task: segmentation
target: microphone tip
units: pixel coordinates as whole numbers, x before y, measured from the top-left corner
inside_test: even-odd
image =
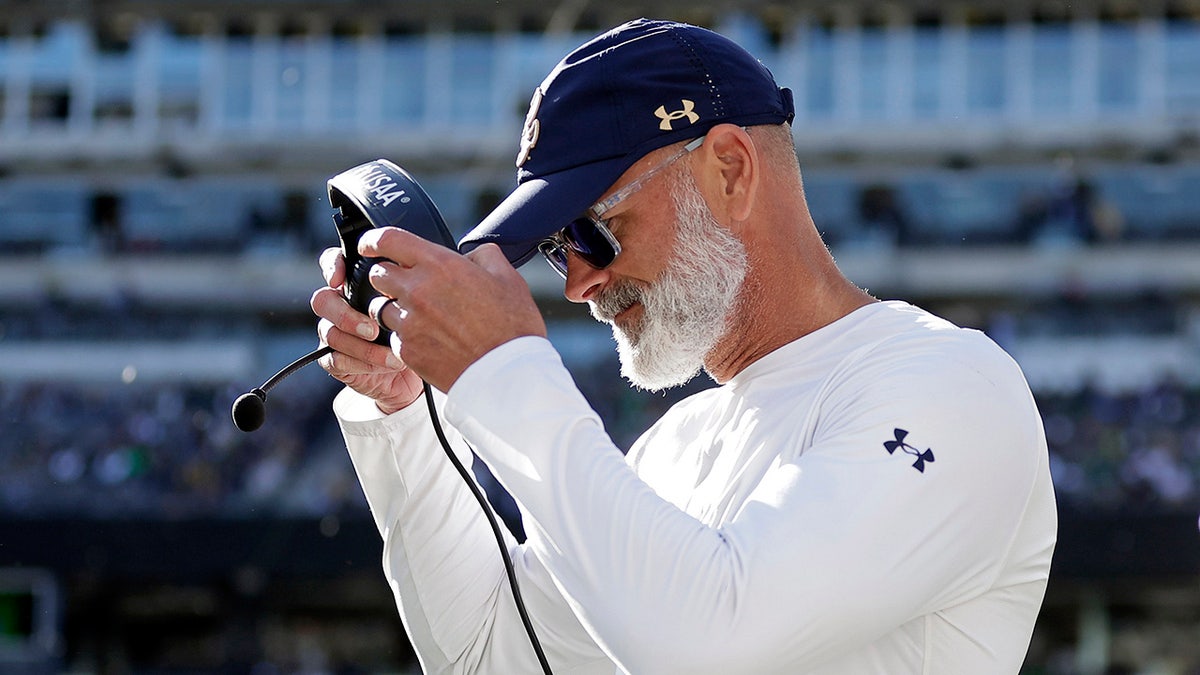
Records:
[[[235,426],[243,432],[251,432],[261,427],[265,419],[265,402],[266,394],[260,388],[256,388],[238,397],[232,405],[231,413]]]

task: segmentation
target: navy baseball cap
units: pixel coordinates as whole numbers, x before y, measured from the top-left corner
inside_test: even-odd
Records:
[[[512,264],[519,266],[533,257],[540,242],[562,228],[596,202],[625,171],[650,151],[681,141],[697,138],[721,122],[743,126],[790,123],[795,115],[791,90],[779,87],[768,69],[739,45],[715,32],[683,23],[640,19],[623,24],[593,39],[563,58],[535,91],[523,129],[517,163],[517,186],[487,217],[458,243],[464,253],[487,242],[498,244]]]

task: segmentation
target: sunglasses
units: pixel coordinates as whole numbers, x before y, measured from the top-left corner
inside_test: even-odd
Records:
[[[604,269],[613,263],[621,251],[621,246],[608,227],[608,220],[602,216],[642,188],[650,179],[684,156],[702,145],[704,135],[689,142],[674,154],[607,198],[594,204],[582,215],[571,221],[568,225],[539,244],[538,249],[559,275],[566,279],[569,253],[573,253],[593,268]]]

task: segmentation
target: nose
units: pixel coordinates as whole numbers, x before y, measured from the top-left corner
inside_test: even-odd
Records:
[[[567,276],[564,289],[564,295],[568,300],[578,303],[585,303],[592,299],[606,282],[611,273],[606,269],[597,269],[582,260],[572,252],[567,254]]]

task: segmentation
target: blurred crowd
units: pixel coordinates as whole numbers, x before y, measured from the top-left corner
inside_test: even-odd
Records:
[[[0,510],[9,516],[72,515],[98,518],[136,516],[169,518],[218,517],[322,516],[366,509],[329,405],[338,385],[315,370],[308,386],[293,383],[272,393],[272,412],[263,428],[252,434],[239,433],[230,422],[229,406],[240,388],[172,385],[73,385],[42,383],[0,383],[4,433],[0,435]],[[1092,509],[1195,509],[1200,503],[1200,389],[1166,379],[1138,391],[1111,393],[1090,386],[1067,394],[1045,394],[1038,397],[1051,453],[1052,472],[1061,504]],[[616,366],[607,360],[574,372],[582,390],[599,412],[616,444],[624,449],[673,402],[712,384],[705,376],[665,395],[635,391],[616,375]],[[513,522],[510,503],[499,509]]]
[[[0,409],[4,410],[0,448],[0,509],[12,516],[73,515],[98,518],[136,516],[171,518],[294,515],[322,515],[360,507],[362,498],[355,481],[341,460],[340,436],[328,408],[333,386],[288,387],[272,394],[271,405],[275,412],[255,434],[243,434],[232,425],[229,411],[232,401],[243,392],[236,389],[179,385],[70,385],[54,383],[0,383]]]
[[[1041,396],[1039,401],[1051,454],[1051,467],[1060,503],[1092,508],[1194,509],[1200,502],[1200,388],[1187,388],[1170,377],[1138,391],[1111,395],[1089,386],[1067,395]]]

